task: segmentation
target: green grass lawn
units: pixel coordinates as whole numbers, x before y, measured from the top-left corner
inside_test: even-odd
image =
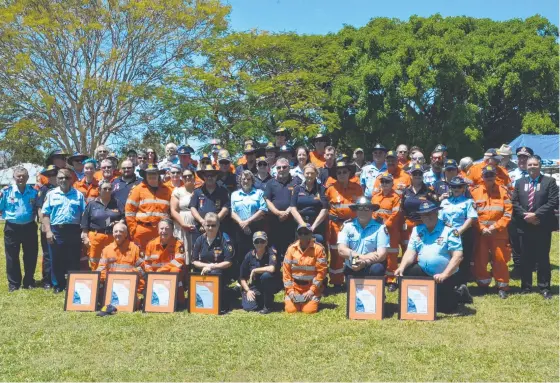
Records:
[[[18,291],[8,295],[3,248],[0,244],[2,277],[0,283],[0,380],[9,381],[352,381],[559,381],[559,302],[557,294],[551,301],[546,301],[537,293],[519,296],[519,281],[512,281],[512,295],[505,301],[499,299],[494,289],[492,295],[478,298],[460,315],[439,315],[436,322],[398,321],[396,311],[397,293],[389,293],[387,297],[388,318],[382,321],[351,321],[346,319],[346,296],[341,294],[323,299],[320,313],[311,316],[286,314],[279,312],[264,316],[235,310],[226,316],[205,316],[182,312],[171,314],[120,313],[114,316],[102,318],[92,313],[63,312],[63,295],[40,289]],[[552,252],[554,293],[558,294],[558,235],[554,234]],[[279,293],[275,298],[280,305],[282,297]]]

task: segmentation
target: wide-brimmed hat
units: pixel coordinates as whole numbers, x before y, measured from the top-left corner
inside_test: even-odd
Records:
[[[165,174],[166,170],[164,169],[159,169],[156,165],[152,164],[148,164],[146,168],[144,169],[140,169],[139,172],[140,177],[145,178],[147,174],[159,174],[157,175]]]
[[[67,158],[67,162],[70,164],[75,161],[80,162],[82,162],[90,156],[78,152],[74,152],[73,155]]]
[[[487,150],[486,150],[484,154],[484,156],[486,156],[494,159],[498,161],[501,160],[502,157],[500,156],[495,148],[491,148]]]
[[[205,159],[211,161],[211,155],[208,153],[202,153],[202,155],[200,157],[200,161],[205,160]]]
[[[349,208],[353,210],[357,210],[361,207],[365,207],[374,211],[378,210],[381,207],[377,204],[373,204],[367,197],[363,196],[357,198],[355,202],[349,205]]]
[[[276,152],[280,149],[272,142],[268,142],[265,147],[265,151],[272,151]]]
[[[251,143],[248,143],[244,145],[244,151],[243,149],[244,154],[254,154],[258,149],[258,147]]]
[[[288,145],[283,145],[278,149],[279,153],[293,153],[294,150],[292,146],[287,144]]]
[[[202,178],[207,174],[211,173],[212,174],[217,174],[221,173],[220,171],[216,169],[210,164],[205,164],[207,165],[199,165],[199,166],[196,171],[197,175]]]
[[[329,142],[330,141],[328,136],[324,134],[319,133],[310,140],[313,142],[321,141],[325,142]]]
[[[510,146],[506,144],[503,144],[497,151],[498,154],[504,156],[511,156],[512,154],[512,150]]]
[[[56,176],[58,173],[59,168],[57,166],[50,164],[52,165],[49,165],[44,169],[40,172],[40,174],[47,177]]]
[[[337,170],[345,168],[349,170],[350,173],[355,173],[356,169],[356,165],[350,162],[349,162],[347,158],[338,158],[333,167],[333,169],[336,173]]]
[[[426,200],[425,202],[422,202],[418,208],[417,213],[421,215],[423,214],[427,214],[429,213],[440,209],[441,208],[434,203],[430,201]]]
[[[449,186],[464,186],[468,184],[462,177],[458,176],[454,177],[449,181]]]

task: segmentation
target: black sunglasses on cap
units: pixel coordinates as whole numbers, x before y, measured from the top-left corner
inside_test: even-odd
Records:
[[[263,239],[256,239],[254,242],[254,244],[265,244],[267,241]]]

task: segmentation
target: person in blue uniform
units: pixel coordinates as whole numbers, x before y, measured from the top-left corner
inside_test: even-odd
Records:
[[[443,178],[435,182],[433,186],[434,191],[438,198],[438,201],[441,201],[451,196],[452,194],[450,186],[450,182],[453,178],[458,176],[458,166],[456,161],[452,159],[447,159],[444,164],[443,173],[444,174]],[[464,189],[465,197],[470,198],[470,194],[467,187]]]
[[[51,268],[52,268],[51,256],[46,236],[46,233],[42,224],[43,218],[42,211],[41,209],[44,203],[47,193],[52,189],[56,188],[57,184],[56,176],[59,169],[54,165],[48,165],[40,174],[49,180],[46,184],[41,186],[38,192],[38,196],[36,202],[36,206],[40,230],[40,238],[42,255],[42,279],[41,281],[43,288],[48,289],[52,288]]]
[[[61,292],[66,288],[65,273],[80,269],[81,239],[80,220],[86,206],[83,194],[71,186],[73,175],[69,169],[60,169],[57,174],[58,187],[48,193],[42,208],[43,218],[47,241],[50,249],[52,263],[51,276],[55,294]]]
[[[193,242],[204,230],[204,219],[206,214],[211,213],[216,213],[222,225],[222,231],[227,232],[230,236],[233,232],[233,225],[229,222],[230,198],[228,191],[224,188],[217,185],[217,180],[219,171],[208,165],[206,167],[198,169],[197,173],[199,177],[203,179],[205,183],[202,187],[195,189],[191,198],[189,205],[192,214],[198,225],[193,233]]]
[[[295,164],[293,158],[293,156],[294,150],[292,146],[288,144],[285,144],[278,148],[277,160],[282,158],[287,159],[290,167],[290,170]],[[272,177],[276,177],[277,173],[277,169],[275,167],[271,169],[271,175]]]
[[[35,221],[36,215],[36,201],[39,193],[27,183],[29,176],[28,171],[23,167],[16,167],[13,172],[15,184],[5,187],[0,193],[0,210],[5,221],[4,234],[4,239],[6,259],[6,267],[8,283],[8,291],[12,292],[22,287],[22,276],[19,255],[21,247],[23,251],[23,261],[24,267],[23,288],[27,289],[35,287],[34,275],[37,261],[38,251],[37,225]]]
[[[275,248],[268,246],[268,235],[263,231],[258,231],[253,234],[253,242],[254,248],[247,253],[241,264],[240,271],[240,282],[242,290],[242,306],[245,311],[258,311],[262,314],[268,314],[274,300],[274,293],[278,290],[279,280],[275,273],[277,266],[277,253]]]
[[[241,188],[232,193],[231,198],[231,217],[236,226],[236,236],[235,238],[236,252],[241,257],[248,252],[251,247],[251,240],[253,232],[264,230],[264,219],[268,209],[264,197],[263,191],[254,187],[254,175],[249,170],[245,170],[241,176]]]
[[[479,218],[472,198],[465,197],[465,190],[468,183],[459,176],[452,178],[449,184],[451,195],[440,203],[439,219],[459,233],[463,248],[463,258],[459,267],[458,279],[460,284],[467,284],[470,279],[470,272],[472,260],[472,255],[474,247],[474,239],[472,229],[473,222]]]
[[[230,195],[237,189],[237,180],[235,174],[231,172],[231,159],[227,150],[222,149],[218,153],[218,168],[220,172],[217,183],[220,186],[226,188]]]
[[[431,155],[431,169],[425,172],[423,176],[424,178],[424,183],[428,186],[433,187],[435,183],[439,180],[443,178],[443,166],[446,159],[446,155],[447,149],[444,145],[438,144],[435,148]]]
[[[318,170],[314,164],[308,163],[304,168],[304,173],[305,181],[301,184],[296,186],[293,191],[290,205],[291,207],[290,211],[297,224],[303,226],[310,225],[316,241],[325,246],[326,221],[328,213],[328,202],[325,195],[325,188],[317,182]]]
[[[83,161],[87,159],[89,157],[86,155],[82,154],[78,152],[74,152],[73,156],[68,157],[67,161],[72,167],[74,171],[78,181],[82,180],[85,176],[84,171],[84,166]]]
[[[235,254],[233,245],[228,235],[220,230],[220,220],[217,214],[212,212],[208,212],[203,220],[204,232],[196,240],[193,246],[192,257],[190,262],[194,270],[204,275],[216,275],[220,276],[221,284],[221,301],[222,311],[228,310],[232,293],[226,286],[231,282],[231,268],[233,264]]]
[[[289,161],[284,158],[276,160],[275,168],[277,172],[276,178],[271,180],[267,185],[264,195],[269,211],[268,218],[268,222],[270,229],[270,243],[276,248],[279,258],[279,264],[283,261],[285,253],[289,245],[295,241],[295,234],[297,225],[290,212],[292,195],[294,188],[301,183],[301,179],[292,177],[290,173]]]
[[[388,151],[386,147],[379,143],[374,146],[373,151],[373,161],[369,164],[363,167],[360,176],[360,184],[364,192],[364,196],[371,199],[372,197],[374,186],[375,181],[378,175],[388,170],[385,161],[386,155]]]
[[[125,204],[132,188],[142,182],[141,178],[136,176],[133,163],[129,160],[124,160],[121,165],[121,176],[117,178],[112,181],[112,196],[117,199],[120,203]]]
[[[348,279],[349,276],[385,276],[387,249],[390,248],[388,231],[384,224],[379,222],[372,218],[372,213],[379,209],[379,205],[373,204],[365,197],[359,197],[356,202],[350,205],[351,209],[357,212],[357,217],[345,222],[338,236],[338,254],[345,259],[344,264],[344,273]]]
[[[257,159],[257,173],[254,178],[254,187],[263,191],[266,189],[266,185],[269,181],[273,179],[273,178],[270,174],[269,170],[269,166],[266,157],[262,156]]]
[[[462,257],[462,249],[461,240],[457,230],[445,225],[443,221],[438,219],[438,213],[439,207],[431,201],[424,201],[419,207],[417,212],[422,219],[422,223],[414,228],[406,251],[399,266],[395,272],[395,276],[431,276],[436,283],[437,297],[437,311],[447,313],[455,311],[460,303],[466,303],[472,301],[467,286],[461,285],[458,289],[457,273]]]

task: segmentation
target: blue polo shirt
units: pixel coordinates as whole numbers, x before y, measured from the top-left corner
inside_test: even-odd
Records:
[[[27,184],[22,194],[16,185],[12,185],[2,190],[0,202],[0,211],[2,211],[2,218],[8,222],[15,224],[26,224],[32,222],[34,219],[36,210],[35,205],[38,198],[38,192]]]
[[[328,202],[325,195],[325,188],[316,181],[313,187],[309,192],[304,183],[295,187],[293,191],[290,206],[295,207],[298,211],[302,218],[306,223],[313,224],[322,209],[328,209]]]
[[[135,176],[132,180],[128,181],[123,180],[122,177],[116,178],[118,179],[113,180],[112,185],[113,189],[112,192],[112,196],[114,197],[123,204],[126,204],[128,197],[132,188],[142,182],[141,178]]]
[[[417,252],[418,264],[424,272],[430,276],[441,273],[445,270],[451,258],[450,252],[463,250],[461,239],[456,233],[454,229],[447,226],[440,219],[431,233],[423,223],[414,227],[407,247]],[[458,267],[454,272],[458,272]]]
[[[205,263],[220,263],[225,261],[229,262],[233,262],[234,256],[234,249],[228,235],[224,233],[219,233],[209,245],[208,243],[207,235],[205,234],[198,237],[193,246],[192,257],[191,262],[197,261]]]
[[[63,193],[59,187],[57,187],[49,192],[46,196],[42,209],[43,216],[49,216],[51,225],[72,224],[80,225],[81,218],[86,206],[85,199],[82,193],[72,187],[70,189],[67,193]]]
[[[266,189],[264,194],[265,198],[273,204],[278,210],[283,211],[287,210],[290,206],[292,195],[294,188],[302,181],[298,178],[294,178],[290,175],[284,182],[281,182],[277,179],[273,179],[267,183]]]
[[[364,195],[369,199],[371,199],[373,194],[374,184],[376,179],[379,174],[387,170],[386,162],[379,169],[372,161],[372,163],[363,167],[360,176],[360,184],[364,191]]]
[[[262,190],[254,188],[248,193],[246,193],[241,189],[234,191],[231,196],[231,210],[237,214],[242,220],[247,220],[259,210],[266,212],[269,212],[264,198],[264,194]]]
[[[468,218],[478,219],[478,215],[474,205],[474,201],[462,195],[458,197],[450,197],[442,201],[440,205],[441,209],[439,212],[439,219],[454,229],[460,228]]]
[[[337,243],[345,245],[355,252],[362,255],[375,251],[379,248],[390,248],[390,239],[385,225],[380,223],[373,219],[364,227],[360,224],[358,218],[353,219],[345,222],[340,233],[339,234]],[[349,268],[351,267],[350,260],[346,258],[345,262]]]
[[[230,199],[228,191],[224,187],[218,186],[211,194],[207,189],[205,184],[202,187],[195,189],[192,196],[189,204],[189,208],[195,208],[203,219],[207,213],[212,212],[217,214],[221,211],[223,207],[230,209]]]
[[[443,169],[439,172],[434,172],[434,171],[431,167],[431,169],[425,172],[423,176],[423,180],[426,185],[429,186],[434,186],[434,184],[438,181],[443,178]]]

